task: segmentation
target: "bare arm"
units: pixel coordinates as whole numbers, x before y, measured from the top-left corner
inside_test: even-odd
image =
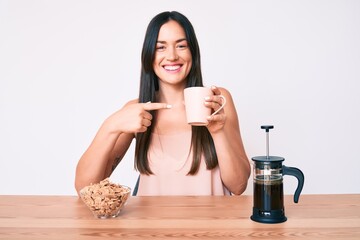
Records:
[[[78,192],[84,187],[92,183],[96,183],[110,176],[127,151],[136,133],[146,131],[151,124],[152,115],[147,111],[170,107],[166,104],[160,103],[138,103],[138,100],[134,100],[127,103],[124,107],[107,118],[101,126],[92,142],[80,159],[76,168],[75,187]]]
[[[109,130],[107,121],[105,121],[97,133],[94,139],[88,148],[82,156],[79,161],[76,170],[75,187],[78,192],[84,187],[92,183],[96,183],[110,176],[110,175],[122,158],[124,156],[130,145],[134,135],[125,133],[113,133]]]
[[[245,151],[241,137],[239,124],[236,109],[230,93],[225,89],[214,88],[213,90],[215,94],[219,95],[220,93],[225,96],[227,102],[223,110],[218,114],[211,118],[208,128],[213,138],[217,153],[222,181],[229,190],[234,194],[239,195],[245,191],[250,173],[250,164]],[[210,103],[215,109],[217,106]]]

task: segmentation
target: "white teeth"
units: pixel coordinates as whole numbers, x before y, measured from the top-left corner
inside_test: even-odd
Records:
[[[164,69],[167,70],[172,71],[176,70],[180,68],[180,65],[174,65],[170,66],[164,66]]]

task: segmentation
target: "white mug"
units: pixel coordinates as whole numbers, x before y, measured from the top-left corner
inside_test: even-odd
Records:
[[[214,95],[211,89],[206,87],[190,87],[184,89],[184,100],[187,120],[188,124],[195,126],[204,126],[208,125],[207,117],[217,114],[224,107],[226,103],[226,98],[222,95],[218,95],[221,97],[222,101],[221,107],[211,114],[212,109],[204,105],[205,99],[206,97]]]

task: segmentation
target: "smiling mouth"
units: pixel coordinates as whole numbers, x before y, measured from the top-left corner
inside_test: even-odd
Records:
[[[166,65],[162,67],[167,71],[176,71],[180,69],[182,65]]]

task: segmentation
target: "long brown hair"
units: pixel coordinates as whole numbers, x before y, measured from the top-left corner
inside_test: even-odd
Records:
[[[203,86],[200,59],[200,52],[196,36],[192,24],[185,16],[178,12],[174,11],[170,12],[164,12],[155,16],[148,25],[143,45],[141,60],[142,64],[141,71],[140,83],[139,102],[144,103],[151,101],[156,102],[156,93],[159,89],[159,85],[158,78],[153,69],[153,63],[155,56],[156,43],[161,26],[171,20],[173,20],[180,24],[184,30],[193,60],[191,69],[187,78],[187,82],[186,87],[199,86]],[[204,153],[207,169],[214,169],[218,164],[218,160],[213,140],[207,128],[203,126],[197,127],[192,126],[191,148],[193,152],[193,160],[191,168],[188,174],[193,175],[197,173],[200,165],[202,153]],[[148,155],[148,149],[150,144],[151,134],[154,127],[150,126],[145,133],[137,133],[136,137],[135,156],[135,169],[144,174],[153,174],[149,166]],[[155,120],[154,112],[150,112],[153,116]]]

